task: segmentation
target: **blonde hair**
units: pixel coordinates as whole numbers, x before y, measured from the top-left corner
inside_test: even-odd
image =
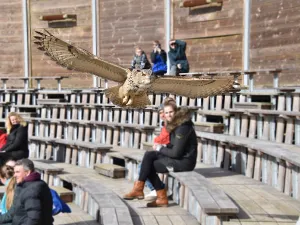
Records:
[[[8,184],[6,188],[6,209],[9,210],[11,208],[13,201],[15,190],[16,182],[16,178],[14,177],[12,177]]]
[[[7,117],[6,120],[6,126],[7,134],[9,134],[12,127],[11,120],[10,122],[10,117],[15,116],[18,122],[21,126],[26,126],[27,124],[23,117],[18,114],[19,113],[14,112],[10,112]]]

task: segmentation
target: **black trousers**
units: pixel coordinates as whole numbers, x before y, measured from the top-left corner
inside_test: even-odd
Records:
[[[24,158],[28,158],[29,154],[29,153],[27,150],[26,152],[21,150],[17,150],[19,151],[4,152],[0,153],[0,167],[1,167],[5,164],[7,160],[14,160],[16,161]]]
[[[145,182],[148,178],[154,187],[156,191],[157,190],[160,190],[164,188],[160,179],[157,174],[158,173],[168,173],[167,165],[169,164],[168,161],[173,161],[170,158],[163,155],[159,152],[155,151],[147,151],[144,156],[142,161],[139,179],[139,181],[143,181]]]

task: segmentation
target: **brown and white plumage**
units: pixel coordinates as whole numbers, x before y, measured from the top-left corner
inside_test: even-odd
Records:
[[[43,51],[61,66],[66,67],[67,69],[90,73],[108,80],[111,80],[120,83],[117,86],[106,89],[105,93],[112,103],[121,107],[138,108],[143,108],[150,104],[150,101],[147,95],[148,92],[161,93],[168,93],[185,96],[192,98],[212,96],[228,92],[233,89],[232,86],[234,82],[232,78],[216,79],[171,76],[159,77],[151,76],[151,70],[145,70],[139,71],[135,69],[131,71],[127,69],[99,58],[98,57],[83,49],[74,46],[54,36],[47,31],[43,32],[36,31],[35,44],[39,45],[38,49]]]

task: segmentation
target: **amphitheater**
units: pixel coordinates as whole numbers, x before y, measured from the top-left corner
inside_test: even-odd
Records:
[[[300,4],[299,0],[191,0],[89,0],[0,0],[0,126],[5,130],[5,119],[9,112],[19,112],[28,123],[30,157],[34,162],[44,181],[58,192],[62,199],[72,207],[72,213],[56,215],[54,224],[83,225],[149,225],[291,225],[296,223],[300,214],[300,94],[299,82],[300,60],[299,18]],[[171,38],[187,41],[186,53],[190,64],[190,73],[181,76],[207,77],[212,79],[216,76],[234,77],[241,84],[241,90],[220,95],[193,99],[168,93],[157,94],[149,93],[151,104],[143,109],[127,109],[113,105],[105,95],[104,90],[114,84],[95,76],[61,68],[37,50],[33,42],[34,31],[47,29],[58,37],[82,47],[106,60],[128,67],[133,56],[134,46],[139,45],[149,54],[152,50],[152,40],[160,40],[165,50]],[[137,167],[143,157],[144,152],[151,150],[154,138],[160,131],[158,108],[167,96],[175,98],[178,106],[188,106],[191,110],[198,141],[198,156],[196,169],[190,172],[159,174],[166,185],[170,199],[169,208],[147,208],[144,200],[125,201],[121,197],[131,189],[137,176]]]

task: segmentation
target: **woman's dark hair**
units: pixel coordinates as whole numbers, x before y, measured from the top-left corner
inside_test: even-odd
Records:
[[[158,40],[154,40],[153,43],[156,43],[154,44],[158,45],[159,48],[161,48],[161,45],[159,41]]]

